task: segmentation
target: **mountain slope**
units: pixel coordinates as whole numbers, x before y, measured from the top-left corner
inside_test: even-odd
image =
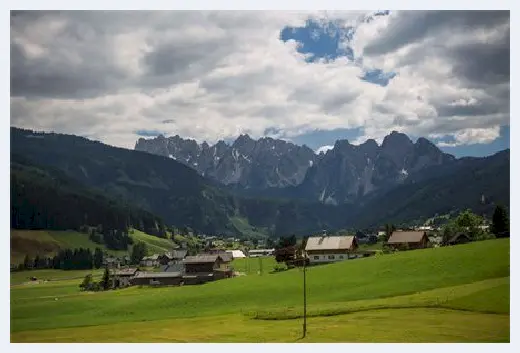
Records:
[[[69,177],[88,187],[94,188],[116,199],[125,201],[158,215],[168,224],[179,226],[192,226],[203,232],[214,233],[218,230],[223,231],[234,231],[227,217],[227,205],[218,203],[213,200],[216,196],[209,182],[198,175],[192,169],[170,159],[145,153],[112,147],[80,137],[56,134],[36,134],[28,130],[11,129],[11,158],[22,156],[29,161],[59,169]]]
[[[398,223],[414,220],[425,219],[436,214],[444,214],[469,209],[480,214],[484,214],[490,217],[496,204],[509,205],[510,201],[510,150],[504,150],[492,156],[481,158],[463,158],[450,165],[428,168],[399,186],[387,190],[365,201],[354,216],[359,226],[375,226],[388,222]]]

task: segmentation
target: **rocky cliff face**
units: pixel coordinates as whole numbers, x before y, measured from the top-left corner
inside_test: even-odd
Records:
[[[411,176],[427,167],[449,163],[456,159],[452,156],[444,153],[429,141],[420,137],[415,144],[404,134],[393,131],[390,135],[386,136],[380,147],[374,140],[368,140],[364,143],[356,146],[351,144],[346,140],[340,140],[335,143],[334,148],[328,151],[309,171],[300,188],[313,199],[318,199],[325,203],[336,204],[353,201],[369,194],[374,191],[382,188],[400,184]]]
[[[385,137],[381,146],[371,139],[360,145],[352,145],[346,140],[338,140],[330,151],[317,155],[308,147],[270,138],[252,139],[247,135],[240,135],[231,146],[221,141],[212,146],[176,136],[167,138],[160,136],[154,139],[139,139],[134,149],[165,156],[172,158],[197,170],[201,175],[212,178],[226,185],[230,185],[243,189],[261,190],[265,189],[293,187],[293,195],[332,204],[338,204],[354,201],[379,189],[400,184],[411,176],[428,167],[447,164],[455,160],[453,156],[443,153],[432,142],[420,137],[415,143],[405,134],[394,132]]]
[[[160,136],[154,139],[139,139],[136,144],[135,149],[172,158],[197,170],[201,175],[215,179],[226,185],[236,185],[243,188],[279,188],[297,185],[301,183],[309,167],[315,162],[317,157],[311,149],[305,146],[298,146],[282,140],[277,140],[270,138],[262,138],[258,140],[253,140],[247,135],[240,135],[231,146],[221,141],[211,147],[206,143],[198,144],[193,140],[186,140],[176,136],[167,138]]]

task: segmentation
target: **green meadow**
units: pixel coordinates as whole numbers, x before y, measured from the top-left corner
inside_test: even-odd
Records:
[[[93,293],[80,292],[78,286],[85,271],[54,271],[54,280],[38,284],[25,284],[22,278],[30,276],[32,272],[13,273],[11,277],[11,342],[509,342],[509,239],[497,239],[456,246],[403,252],[307,268],[308,334],[301,340],[302,314],[302,270],[296,269],[270,274],[275,264],[271,258],[234,260],[233,267],[247,275],[197,286],[146,288],[132,287],[127,289]]]

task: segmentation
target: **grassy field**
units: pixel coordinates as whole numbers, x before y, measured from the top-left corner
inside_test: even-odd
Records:
[[[95,243],[89,239],[88,235],[75,231],[24,230],[17,230],[11,229],[11,263],[17,264],[22,262],[27,253],[33,259],[36,255],[45,256],[53,256],[61,249],[87,248],[94,251],[97,246],[110,254],[117,256],[123,256],[128,254],[128,251],[120,251],[108,250],[104,246]],[[171,251],[173,244],[170,239],[164,239],[149,235],[138,230],[133,230],[130,235],[134,242],[141,241],[146,242],[149,256],[155,253],[161,254],[167,251]]]
[[[257,259],[236,261],[232,264],[237,270],[249,268],[248,275],[197,286],[146,288],[131,287],[123,290],[95,293],[80,293],[77,286],[82,280],[53,281],[38,285],[20,285],[11,287],[11,342],[509,342],[509,240],[499,239],[451,247],[411,251],[308,268],[307,272],[309,332],[305,339],[299,340],[301,330],[302,272],[296,269],[274,274],[267,274],[275,263],[266,259],[262,260],[263,275],[257,274],[259,263]]]

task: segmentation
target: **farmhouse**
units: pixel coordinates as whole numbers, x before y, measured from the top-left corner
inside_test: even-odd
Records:
[[[222,269],[227,269],[227,265],[230,261],[228,257],[224,258],[220,255],[198,255],[194,256],[188,256],[184,259],[185,273],[210,273],[215,270]]]
[[[186,284],[199,284],[209,281],[232,277],[233,273],[232,269],[229,268],[228,264],[231,260],[230,257],[224,257],[221,255],[198,255],[196,256],[189,256],[184,259],[185,272],[183,279]]]
[[[121,269],[115,270],[111,276],[109,276],[113,278],[111,278],[114,282],[114,287],[126,287],[131,285],[131,281],[134,276],[138,273],[138,269],[134,268],[128,268],[126,269]]]
[[[316,237],[312,237],[308,238],[305,250],[311,264],[341,261],[349,258],[349,255],[353,253],[358,247],[357,241],[355,236],[320,236]]]
[[[468,235],[467,235],[464,233],[457,233],[457,234],[453,236],[449,239],[446,241],[445,245],[451,245],[464,244],[470,242],[471,240]]]
[[[154,254],[154,255],[146,257],[145,257],[140,261],[140,265],[144,267],[154,267],[159,266],[159,256],[158,254]]]
[[[429,240],[425,231],[394,231],[391,235],[386,244],[388,246],[394,249],[404,250],[411,249],[417,249],[426,248],[429,244]]]
[[[139,272],[132,278],[132,285],[154,285],[159,286],[178,285],[182,285],[182,274],[179,272]]]

